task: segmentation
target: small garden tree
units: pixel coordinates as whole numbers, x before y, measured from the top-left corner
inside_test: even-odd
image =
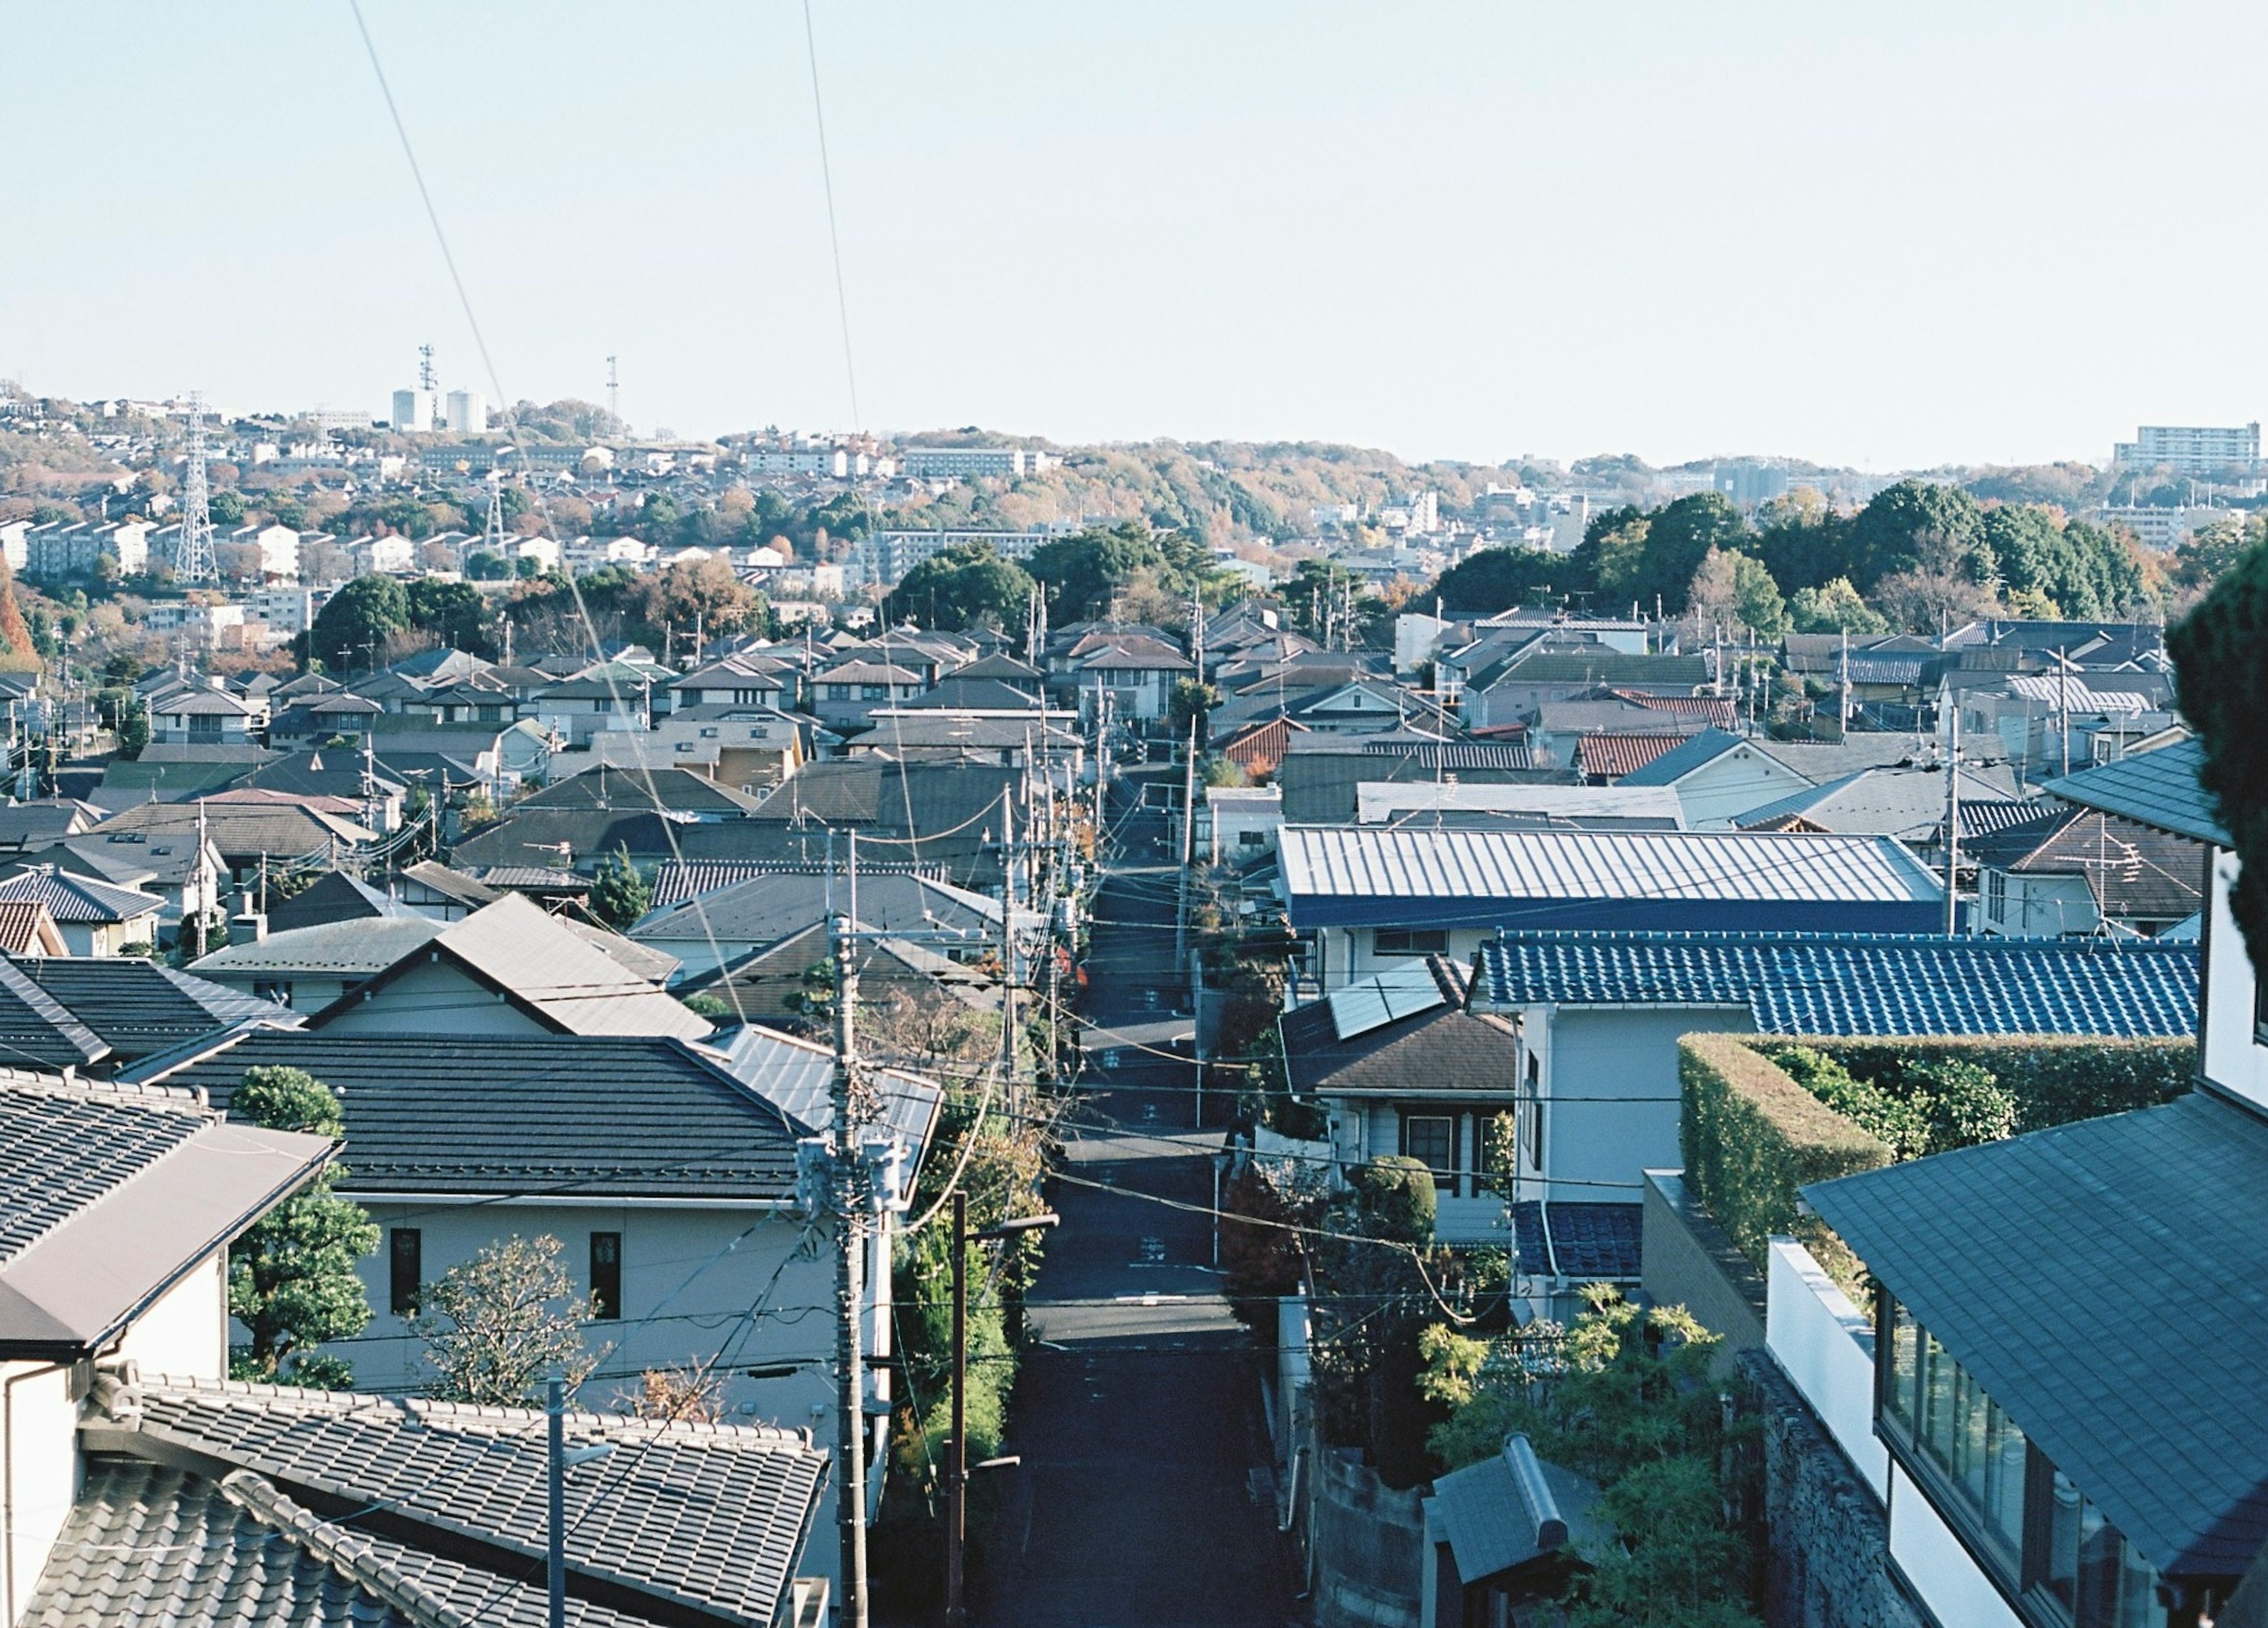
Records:
[[[585,1349],[580,1327],[592,1308],[577,1296],[556,1237],[547,1234],[530,1239],[513,1236],[480,1250],[473,1259],[451,1269],[423,1291],[423,1306],[416,1325],[438,1377],[434,1392],[446,1399],[494,1405],[533,1405],[544,1381],[556,1374],[578,1385],[596,1364]]]
[[[1591,1570],[1572,1586],[1568,1621],[1581,1628],[1754,1628],[1742,1598],[1748,1570],[1747,1544],[1726,1522],[1718,1464],[1727,1440],[1722,1407],[1709,1370],[1719,1340],[1680,1306],[1642,1310],[1607,1285],[1584,1290],[1587,1307],[1552,1352],[1508,1352],[1437,1324],[1426,1330],[1420,1344],[1427,1365],[1418,1383],[1424,1396],[1453,1411],[1431,1436],[1433,1449],[1458,1468],[1500,1453],[1508,1434],[1525,1433],[1539,1455],[1594,1478],[1602,1490],[1596,1514],[1607,1533],[1579,1551]]]
[[[621,931],[637,921],[651,906],[652,885],[630,860],[625,846],[602,857],[595,868],[589,900],[591,911],[608,925]]]
[[[379,1231],[358,1204],[335,1196],[331,1188],[345,1170],[335,1164],[247,1231],[230,1249],[229,1313],[249,1331],[249,1341],[231,1353],[233,1377],[342,1389],[353,1382],[350,1364],[312,1348],[361,1332],[372,1315],[355,1262],[376,1249]],[[231,1105],[233,1115],[264,1127],[338,1138],[345,1131],[340,1101],[328,1087],[297,1068],[261,1066],[245,1071]]]

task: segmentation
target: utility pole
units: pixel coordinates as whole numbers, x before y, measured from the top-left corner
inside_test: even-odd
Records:
[[[1957,932],[1957,875],[1959,848],[1959,799],[1958,777],[1960,747],[1960,714],[1957,699],[1954,703],[1951,721],[1950,750],[1948,760],[1945,932],[1949,937]]]
[[[968,1231],[966,1190],[957,1186],[953,1195],[952,1319],[953,1369],[950,1433],[946,1472],[946,1628],[964,1628],[968,1619],[964,1595],[966,1489],[969,1470],[966,1448],[966,1397],[968,1370],[966,1261],[971,1242],[1003,1239],[1020,1233],[1056,1227],[1061,1218],[1051,1212],[1012,1219],[972,1236]],[[1016,1458],[990,1461],[981,1468],[1015,1463]]]
[[[856,1052],[855,1006],[858,996],[856,831],[849,832],[848,914],[836,918],[836,1064],[832,1084],[834,1160],[831,1186],[838,1227],[836,1272],[837,1308],[838,1510],[842,1598],[837,1613],[838,1628],[867,1628],[865,1435],[861,1316],[864,1233],[860,1152],[854,1118]]]
[[[564,1403],[563,1381],[556,1376],[547,1381],[547,1468],[548,1498],[547,1548],[548,1628],[564,1628],[565,1614],[564,1515],[563,1500],[564,1459],[563,1425]]]
[[[2069,660],[2065,651],[2059,648],[2056,651],[2058,681],[2058,732],[2060,740],[2061,773],[2066,777],[2070,773],[2069,702],[2068,690]]]
[[[1185,772],[1183,827],[1182,834],[1176,929],[1176,969],[1186,954],[1189,911],[1189,873],[1193,847],[1195,776],[1197,745],[1197,719],[1191,717]]]

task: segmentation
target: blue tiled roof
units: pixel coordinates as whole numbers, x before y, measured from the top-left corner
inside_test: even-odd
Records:
[[[2196,946],[2092,940],[1846,934],[1631,933],[1565,932],[1511,934],[1482,947],[1476,987],[1481,1005],[1646,1005],[1749,1007],[1761,1033],[1830,1035],[2058,1034],[2131,1038],[2188,1036],[2195,1032],[2200,980]]]
[[[1511,1206],[1519,1271],[1535,1276],[1562,1276],[1580,1282],[1637,1279],[1641,1274],[1642,1205],[1638,1204],[1584,1202],[1551,1203],[1548,1207],[1537,1201],[1523,1201]]]
[[[2204,756],[2203,742],[2193,740],[2096,766],[2047,783],[2043,789],[2054,796],[2225,849],[2234,845],[2220,818],[2214,799],[2198,784]]]
[[[1669,786],[1683,775],[1704,765],[1734,748],[1745,744],[1742,738],[1719,728],[1705,729],[1616,783],[1634,786]]]

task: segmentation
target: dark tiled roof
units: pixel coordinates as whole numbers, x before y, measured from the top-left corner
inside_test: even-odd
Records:
[[[89,1440],[107,1454],[188,1461],[301,1543],[370,1543],[370,1554],[333,1559],[359,1582],[373,1573],[359,1558],[391,1567],[410,1605],[439,1601],[461,1622],[540,1623],[547,1526],[543,1414],[531,1411],[144,1376],[140,1417],[93,1429]],[[570,1447],[608,1442],[616,1448],[602,1470],[566,1478],[571,1618],[590,1625],[711,1619],[768,1627],[780,1619],[828,1460],[799,1433],[763,1426],[649,1423],[624,1417],[571,1411],[564,1425]],[[386,1506],[376,1536],[347,1521],[301,1523],[291,1505]],[[611,1596],[610,1608],[574,1613],[573,1599],[598,1587]]]
[[[2201,844],[2156,828],[2093,810],[2061,806],[2025,822],[2012,824],[1970,842],[1967,853],[1977,866],[2027,875],[2079,875],[2086,880],[2104,915],[2117,917],[2177,919],[2195,912],[2201,904],[2205,848]]]
[[[483,1039],[475,1047],[460,1037],[342,1035],[264,1030],[242,1035],[216,1051],[158,1069],[164,1084],[202,1087],[225,1108],[245,1069],[260,1064],[299,1066],[342,1094],[348,1137],[342,1190],[493,1193],[572,1188],[580,1193],[683,1197],[773,1198],[790,1195],[794,1186],[794,1133],[778,1112],[681,1042],[664,1037],[581,1036]]]
[[[657,869],[652,884],[651,910],[659,910],[688,902],[690,898],[760,876],[777,874],[824,874],[827,869],[785,860],[670,860],[664,861]],[[918,867],[902,862],[873,863],[861,855],[860,875],[924,873],[938,879],[943,873],[937,866]]]
[[[2220,816],[2216,799],[2199,785],[2198,776],[2204,762],[2203,741],[2192,739],[2163,748],[2099,765],[2049,783],[2043,789],[2061,799],[2222,848],[2234,846]]]
[[[60,1070],[81,1067],[107,1056],[110,1047],[13,964],[0,962],[0,1066],[20,1067],[27,1064]]]
[[[1449,1003],[1339,1039],[1330,1001],[1314,1001],[1285,1014],[1279,1025],[1292,1090],[1301,1095],[1322,1094],[1385,1095],[1442,1091],[1508,1091],[1517,1084],[1520,1046],[1508,1022],[1462,1010],[1462,990],[1453,971],[1445,971],[1445,988],[1457,991]]]
[[[1764,1033],[1830,1035],[2065,1034],[2127,1037],[2183,1037],[2196,1029],[2199,976],[2195,947],[2088,940],[1846,934],[1630,933],[1568,932],[1511,934],[1482,945],[1478,985],[1491,1005],[1543,1003],[1747,1006]]]
[[[2203,1090],[2161,1107],[2078,1123],[1808,1187],[1804,1197],[2044,1453],[2161,1572],[2174,1576],[2237,1576],[2268,1540],[2268,1366],[2259,1354],[2268,1298],[2268,1123]]]
[[[738,814],[755,808],[757,799],[680,768],[630,768],[601,764],[559,780],[522,799],[514,807],[524,810],[618,809]]]
[[[1533,1275],[1562,1277],[1581,1282],[1605,1280],[1633,1280],[1640,1277],[1642,1204],[1620,1203],[1555,1202],[1548,1204],[1530,1199],[1511,1206],[1519,1271]]]
[[[13,967],[107,1043],[117,1061],[134,1061],[237,1024],[257,1021],[289,1027],[300,1021],[289,1009],[197,976],[141,959],[117,957],[26,957],[14,961]]]

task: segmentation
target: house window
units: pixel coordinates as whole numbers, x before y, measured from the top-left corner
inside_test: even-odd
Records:
[[[1527,1089],[1521,1103],[1527,1113],[1530,1166],[1541,1175],[1543,1168],[1544,1130],[1543,1124],[1544,1109],[1541,1088],[1540,1059],[1532,1050],[1528,1057]]]
[[[389,1234],[389,1310],[396,1317],[412,1317],[418,1312],[422,1285],[422,1231],[416,1228],[393,1228]]]
[[[1373,933],[1373,953],[1378,955],[1408,955],[1446,953],[1448,948],[1447,930],[1427,930],[1378,928]]]
[[[1239,833],[1238,842],[1241,849],[1254,850],[1264,848],[1267,842],[1267,833],[1260,830],[1248,830]]]
[[[1437,1183],[1454,1182],[1455,1172],[1455,1121],[1449,1116],[1404,1114],[1402,1120],[1403,1155],[1423,1161],[1432,1173]]]
[[[1944,1345],[1903,1306],[1886,1294],[1882,1300],[1889,1336],[1878,1355],[1879,1416],[1884,1438],[1937,1511],[1959,1530],[2003,1587],[2078,1628],[2153,1628],[2165,1620],[2155,1601],[2156,1574],[2069,1480],[2024,1434]]]
[[[1983,873],[1982,888],[1986,918],[1998,924],[2006,920],[2007,876],[2004,872],[1988,869]]]
[[[617,1232],[594,1232],[590,1234],[590,1278],[593,1319],[617,1320],[622,1316],[622,1296],[621,1234]]]

